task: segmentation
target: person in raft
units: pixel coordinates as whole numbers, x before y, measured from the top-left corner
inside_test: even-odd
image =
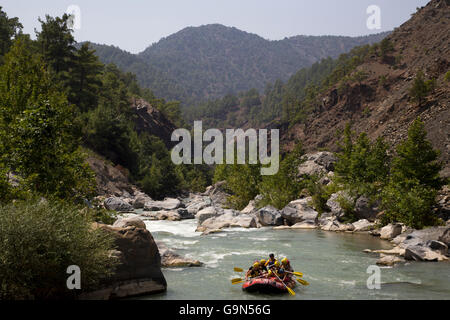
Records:
[[[292,272],[294,271],[290,264],[290,262],[286,257],[281,260],[281,264],[285,271]]]
[[[277,260],[275,258],[273,253],[272,252],[269,256],[269,260],[266,261],[265,266],[270,269],[275,263]]]
[[[268,262],[264,259],[261,259],[259,263],[260,263],[260,268],[262,273],[267,273],[268,271],[267,267],[266,266],[266,262]]]
[[[253,278],[258,277],[261,275],[261,271],[259,262],[255,262],[249,269],[246,273],[246,280],[250,279],[248,278]]]

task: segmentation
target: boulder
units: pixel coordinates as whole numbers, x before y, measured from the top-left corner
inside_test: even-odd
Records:
[[[430,261],[434,262],[447,260],[449,259],[440,253],[441,252],[434,251],[428,247],[419,245],[412,245],[405,248],[405,259],[407,260],[422,261]]]
[[[333,219],[335,220],[329,220],[326,224],[321,226],[321,229],[325,231],[332,231],[339,232],[352,231],[354,230],[354,226],[351,224],[345,224],[341,223],[337,220]]]
[[[450,228],[448,228],[442,233],[443,234],[439,236],[438,240],[444,243],[448,246],[450,246]]]
[[[145,203],[145,210],[150,211],[175,210],[181,207],[182,205],[181,201],[177,199],[173,198],[167,198],[162,201],[150,201]]]
[[[255,202],[255,200],[251,200],[247,206],[242,210],[241,209],[241,213],[245,214],[249,214],[253,212],[257,209]]]
[[[123,199],[115,197],[109,197],[111,198],[107,198],[104,202],[104,206],[107,210],[111,210],[121,212],[129,212],[133,211],[133,207],[128,203],[123,200]]]
[[[369,199],[363,196],[361,196],[356,200],[355,207],[355,216],[359,219],[366,219],[372,222],[376,219],[377,215],[379,212],[378,207],[379,203],[373,204],[371,203]]]
[[[195,216],[199,211],[209,206],[211,206],[212,203],[210,199],[209,201],[204,201],[194,202],[188,205],[186,209],[187,209],[188,213]]]
[[[437,251],[444,255],[447,255],[448,251],[448,246],[444,243],[439,241],[433,240],[429,240],[428,242],[427,240],[426,246],[433,250]]]
[[[176,211],[169,211],[164,210],[160,211],[155,211],[142,213],[141,216],[145,217],[150,220],[161,220],[178,221],[182,220],[180,214]]]
[[[120,218],[114,222],[113,227],[122,228],[133,226],[137,228],[147,229],[145,224],[144,221],[137,216],[130,216],[132,217]]]
[[[208,230],[228,228],[232,227],[255,228],[257,227],[256,222],[254,217],[245,214],[241,214],[240,212],[228,209],[224,211],[224,214],[212,217],[204,221],[201,225],[203,231]]]
[[[136,209],[142,209],[144,208],[146,203],[149,202],[153,201],[152,200],[150,197],[145,194],[141,193],[142,194],[138,194],[134,199],[133,204],[133,208]]]
[[[279,211],[275,208],[271,206],[267,206],[260,209],[256,211],[256,216],[259,222],[262,226],[277,226],[282,225],[284,224],[284,220],[282,216]]]
[[[380,238],[383,239],[389,240],[394,238],[401,234],[402,232],[402,225],[400,224],[389,224],[380,229]]]
[[[186,209],[184,208],[179,208],[177,211],[178,214],[182,220],[193,219],[195,218],[195,214],[193,214]]]
[[[333,216],[340,218],[344,216],[345,214],[344,210],[341,207],[338,201],[339,197],[343,197],[346,199],[350,202],[353,202],[354,200],[347,192],[343,191],[340,191],[336,193],[333,193],[327,201],[326,204]]]
[[[411,245],[424,245],[431,240],[435,240],[439,241],[449,228],[450,227],[444,227],[438,226],[440,227],[432,227],[419,230],[415,230],[407,234],[402,243],[405,247]]]
[[[305,221],[297,223],[291,226],[290,229],[314,229],[318,228],[317,224],[313,221],[309,220],[305,220]],[[276,227],[273,229],[278,228],[282,228],[285,226],[279,226],[281,227]]]
[[[143,228],[129,227],[125,228],[121,228],[95,223],[92,227],[101,229],[113,235],[116,248],[112,255],[118,257],[119,263],[113,275],[104,280],[97,290],[81,294],[79,299],[90,299],[101,300],[114,299],[159,293],[165,291],[167,287],[166,281],[161,271],[161,258],[156,244],[150,232]]]
[[[367,219],[362,219],[355,222],[353,224],[354,230],[352,231],[356,232],[360,232],[367,231],[371,230],[374,226],[374,223],[369,222]]]
[[[157,246],[158,246],[161,257],[161,263],[162,267],[172,268],[179,267],[199,267],[203,265],[200,261],[181,256],[172,250],[168,248],[165,244],[161,242],[157,242]]]
[[[198,225],[202,225],[202,224],[204,221],[217,215],[217,211],[215,207],[211,206],[210,206],[199,211],[195,216],[195,217],[198,221]]]
[[[404,262],[404,259],[394,255],[387,255],[381,254],[379,259],[376,262],[377,265],[388,266],[393,266],[398,263]]]
[[[316,153],[307,154],[301,158],[305,161],[298,167],[298,175],[318,175],[325,174],[330,171],[334,171],[334,165],[336,161],[336,158],[333,153],[329,152],[314,152]]]
[[[314,223],[317,223],[319,213],[309,204],[312,200],[310,196],[307,198],[301,199],[290,202],[281,212],[281,216],[284,218],[289,225],[293,225],[306,220],[310,221],[314,221]]]
[[[227,193],[226,188],[226,181],[220,181],[213,185],[214,186],[209,186],[206,190],[202,195],[210,197],[213,203],[219,205],[224,205],[230,195]]]

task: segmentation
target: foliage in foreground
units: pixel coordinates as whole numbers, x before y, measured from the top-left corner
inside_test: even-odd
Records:
[[[69,276],[66,271],[69,266],[76,265],[81,268],[81,281],[82,291],[91,288],[97,284],[101,278],[109,275],[113,270],[115,263],[108,255],[113,246],[113,239],[109,234],[100,230],[92,230],[91,225],[92,218],[90,212],[58,201],[47,201],[39,198],[27,201],[19,201],[8,205],[0,206],[0,299],[38,299],[67,298],[74,297],[76,291],[69,291],[66,286],[66,281]]]

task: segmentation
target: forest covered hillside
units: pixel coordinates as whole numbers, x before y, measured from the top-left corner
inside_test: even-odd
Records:
[[[327,57],[336,58],[340,54],[350,51],[353,47],[378,42],[389,33],[383,33],[360,37],[324,36],[297,36],[277,41],[267,40],[257,35],[245,32],[238,29],[217,24],[211,24],[198,27],[188,27],[155,43],[142,52],[136,55],[124,51],[116,47],[96,44],[91,44],[102,62],[115,64],[124,71],[135,73],[139,82],[143,87],[152,88],[155,94],[169,100],[181,100],[185,106],[197,102],[255,88],[262,91],[268,82],[274,82],[279,79],[285,81],[297,71]]]

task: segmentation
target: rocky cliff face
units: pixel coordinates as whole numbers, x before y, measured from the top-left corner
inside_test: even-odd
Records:
[[[171,137],[172,133],[176,128],[174,124],[160,111],[154,107],[146,101],[142,99],[134,99],[131,106],[134,111],[136,115],[135,122],[138,133],[146,132],[159,138],[165,143],[168,148],[172,147]]]
[[[428,5],[422,8],[408,21],[387,37],[395,48],[384,58],[374,56],[358,67],[355,72],[362,71],[367,74],[367,78],[359,83],[355,81],[350,83],[344,90],[333,87],[321,97],[322,107],[310,116],[308,120],[287,130],[282,139],[288,150],[292,148],[295,140],[300,140],[308,151],[314,151],[320,148],[325,148],[335,152],[336,146],[336,131],[343,128],[347,122],[352,121],[354,129],[358,132],[366,131],[372,139],[383,135],[393,146],[406,137],[408,127],[415,118],[420,117],[425,123],[429,138],[435,148],[441,150],[441,158],[445,166],[443,175],[450,176],[450,110],[449,106],[450,96],[450,82],[446,77],[450,64],[450,0],[432,0]],[[436,89],[426,98],[426,102],[420,106],[410,101],[408,93],[419,70],[423,71],[427,79],[436,79]]]

